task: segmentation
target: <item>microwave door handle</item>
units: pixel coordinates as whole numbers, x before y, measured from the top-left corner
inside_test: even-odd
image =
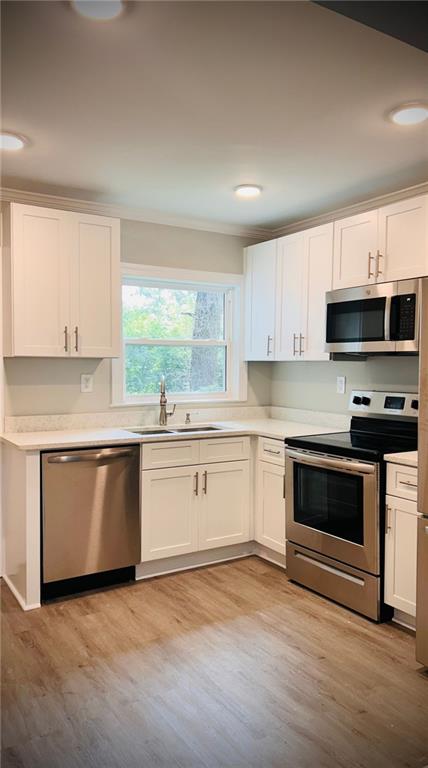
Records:
[[[386,299],[384,321],[384,335],[385,341],[390,341],[391,339],[392,310],[392,303],[390,295]]]

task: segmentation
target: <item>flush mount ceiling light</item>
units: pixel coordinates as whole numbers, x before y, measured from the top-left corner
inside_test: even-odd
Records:
[[[249,184],[238,185],[234,190],[235,194],[238,198],[245,199],[251,199],[259,197],[262,191],[262,187],[257,185]]]
[[[419,124],[428,119],[428,104],[424,102],[408,102],[410,103],[403,104],[393,109],[389,114],[390,120],[396,124],[402,126],[410,126]]]
[[[26,140],[21,136],[17,134],[9,132],[0,132],[0,150],[12,151],[16,151],[21,149],[25,146]]]
[[[122,13],[124,6],[123,0],[71,0],[71,4],[74,10],[83,16],[90,19],[103,21],[115,19]]]

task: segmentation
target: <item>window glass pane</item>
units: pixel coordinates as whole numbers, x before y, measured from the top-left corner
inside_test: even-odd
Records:
[[[161,374],[165,375],[167,392],[179,394],[189,392],[202,393],[224,392],[226,388],[226,346],[160,346],[128,344],[125,347],[125,368],[126,396],[132,396],[159,393],[159,385]]]
[[[225,339],[224,316],[225,293],[221,291],[203,291],[147,286],[124,285],[122,289],[123,309],[123,338],[174,339],[206,339],[221,340]]]

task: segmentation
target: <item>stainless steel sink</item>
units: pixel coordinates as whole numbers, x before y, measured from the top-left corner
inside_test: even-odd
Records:
[[[199,427],[191,426],[190,426],[182,428],[178,428],[174,430],[176,433],[187,432],[199,432],[218,431],[223,429],[221,427],[209,426],[197,426]]]
[[[150,428],[132,429],[127,431],[131,432],[138,435],[145,436],[158,435],[169,434],[173,434],[175,430],[160,428],[152,427]]]

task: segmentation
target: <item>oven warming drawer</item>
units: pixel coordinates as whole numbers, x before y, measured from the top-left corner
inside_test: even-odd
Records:
[[[376,621],[381,621],[381,601],[380,596],[381,580],[377,577],[346,565],[288,541],[287,546],[287,574],[290,579],[347,607]]]

